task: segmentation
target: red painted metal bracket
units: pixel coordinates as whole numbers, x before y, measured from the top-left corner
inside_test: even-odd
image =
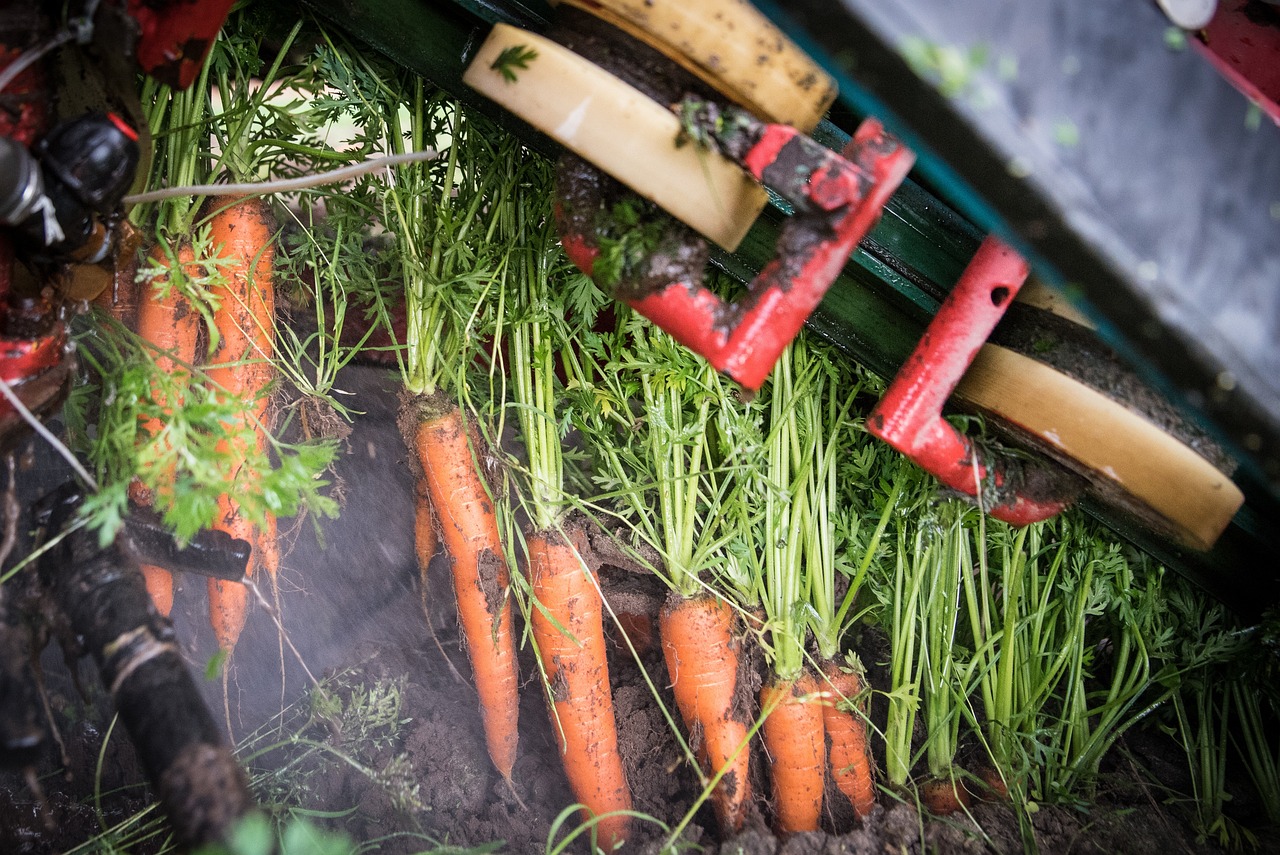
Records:
[[[749,173],[795,206],[797,214],[787,222],[779,239],[780,252],[751,282],[746,295],[729,305],[699,284],[676,283],[640,299],[627,300],[633,307],[750,391],[759,388],[780,356],[818,304],[863,236],[875,225],[886,202],[914,164],[914,154],[886,132],[877,120],[865,121],[841,157],[787,126],[767,125],[741,161]]]
[[[1074,491],[1068,489],[1066,497],[1050,489],[1045,496],[1029,496],[1006,462],[985,453],[942,416],[942,408],[1028,276],[1028,265],[1015,251],[994,237],[987,237],[866,423],[868,430],[915,462],[947,487],[973,497],[982,488],[988,511],[997,518],[1020,526],[1052,517],[1074,501]]]
[[[140,31],[136,54],[138,65],[149,75],[174,88],[184,89],[194,81],[204,63],[205,58],[235,0],[171,0],[167,2],[152,0],[128,0],[127,12],[137,21]]]
[[[753,176],[794,206],[796,214],[782,227],[778,254],[750,284],[747,293],[732,304],[704,287],[700,277],[647,290],[626,279],[613,284],[615,292],[631,306],[744,387],[754,392],[763,383],[786,345],[792,341],[833,282],[857,244],[876,223],[884,205],[911,168],[915,155],[874,120],[865,121],[841,156],[788,126],[763,124],[738,111],[725,110],[726,121],[711,123],[706,133]],[[590,276],[598,253],[592,236],[569,231],[561,239],[569,257]]]

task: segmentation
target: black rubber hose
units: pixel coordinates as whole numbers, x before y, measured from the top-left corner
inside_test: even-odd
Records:
[[[114,545],[100,549],[95,536],[80,530],[72,532],[41,560],[41,576],[82,643],[84,651],[92,655],[147,774],[182,846],[194,847],[226,840],[237,821],[255,808],[245,774],[232,755],[179,654],[171,622],[154,611],[138,566]],[[61,532],[78,504],[78,497],[63,492],[51,510],[46,531]]]

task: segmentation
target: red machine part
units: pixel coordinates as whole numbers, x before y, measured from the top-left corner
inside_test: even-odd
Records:
[[[1013,483],[1005,467],[981,452],[970,439],[942,417],[942,408],[1028,276],[1027,264],[1015,251],[994,237],[987,237],[866,423],[868,430],[914,461],[949,488],[974,497],[982,485],[990,486],[990,514],[1014,525],[1024,525],[1052,517],[1071,503],[1075,497],[1045,496],[1033,498]]]
[[[67,339],[65,326],[55,318],[53,307],[45,300],[15,298],[11,291],[14,256],[12,239],[7,229],[0,229],[0,378],[11,386],[18,386],[60,365],[65,355]],[[0,111],[0,134],[18,141],[30,148],[46,131],[49,118],[49,101],[44,66],[38,61],[24,69],[7,86],[5,94],[16,109]],[[7,67],[23,54],[23,50],[0,44],[0,69]],[[7,397],[0,398],[0,424],[5,423],[15,412]]]
[[[621,281],[614,286],[632,307],[749,390],[759,389],[783,350],[791,342],[837,276],[856,245],[875,224],[886,201],[909,172],[915,155],[873,120],[864,122],[841,156],[807,138],[793,127],[748,121],[733,131],[754,141],[737,160],[753,176],[797,208],[779,242],[783,251],[751,282],[747,294],[734,303],[727,303],[698,282],[678,281],[637,297],[632,283]],[[568,256],[590,276],[598,251],[590,235],[569,233],[561,238]]]
[[[184,89],[194,81],[212,44],[235,0],[173,0],[164,3],[153,0],[128,0],[127,9],[129,15],[137,21],[140,31],[136,54],[137,63],[147,74],[175,88]]]
[[[1201,39],[1191,40],[1220,72],[1276,122],[1280,124],[1280,6],[1263,3],[1258,0],[1222,0],[1212,20],[1200,33]]]

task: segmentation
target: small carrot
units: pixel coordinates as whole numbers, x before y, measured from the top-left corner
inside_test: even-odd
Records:
[[[663,650],[677,705],[689,731],[697,736],[697,750],[708,777],[723,772],[711,798],[722,831],[729,835],[741,830],[751,802],[748,737],[749,721],[737,696],[741,643],[735,632],[736,621],[733,609],[724,600],[708,594],[690,598],[671,596],[661,611],[659,621]]]
[[[835,663],[828,663],[824,669],[824,677],[831,696],[824,701],[823,716],[828,746],[828,762],[836,788],[848,798],[856,816],[863,820],[870,814],[876,803],[872,758],[868,749],[866,723],[857,710],[842,708],[842,704],[858,697],[862,690],[862,681],[858,674],[841,670]]]
[[[418,562],[424,596],[426,596],[428,567],[439,546],[439,538],[436,527],[435,517],[430,498],[430,485],[427,479],[424,477],[419,479],[416,486],[415,519],[414,523],[415,551]]]
[[[216,199],[214,212],[210,218],[210,242],[224,262],[225,285],[210,290],[220,303],[213,320],[219,336],[218,348],[212,358],[217,364],[208,371],[208,378],[230,398],[247,402],[250,408],[244,418],[253,431],[258,450],[266,449],[265,427],[269,400],[265,393],[275,374],[270,361],[274,348],[274,295],[272,275],[275,222],[268,203],[259,197]],[[221,648],[232,651],[246,620],[247,592],[241,583],[209,580],[210,617]],[[262,538],[240,512],[238,503],[230,494],[219,497],[220,523],[215,527],[259,547],[245,577],[251,578],[256,565],[262,564],[261,548]],[[230,473],[229,482],[234,483],[235,473]]]
[[[519,705],[515,643],[508,592],[509,576],[498,532],[494,506],[475,467],[472,454],[474,443],[456,406],[422,417],[413,440],[430,498],[440,522],[443,541],[450,556],[460,624],[468,646],[490,758],[500,773],[509,782],[516,757]],[[425,512],[417,511],[419,522]]]
[[[174,600],[174,581],[172,573],[161,567],[140,562],[139,567],[142,573],[147,591],[158,613],[166,617],[171,616]]]
[[[968,808],[973,803],[969,791],[960,781],[953,778],[931,777],[919,784],[919,793],[922,804],[935,816],[946,816]]]
[[[566,773],[576,798],[585,806],[587,814],[599,817],[596,827],[601,847],[608,853],[628,837],[630,818],[615,812],[631,810],[631,796],[618,747],[618,737],[609,679],[603,628],[602,600],[595,578],[571,543],[555,530],[530,535],[527,540],[530,581],[536,602],[531,612],[531,627],[544,670],[554,717],[553,724]]]
[[[199,316],[166,273],[154,278],[151,287],[135,307],[137,334],[156,349],[156,370],[175,377],[185,375],[184,365],[191,365],[195,360],[200,329]],[[171,573],[162,568],[146,564],[143,568],[147,589],[160,613],[168,616],[172,610],[174,584]],[[155,246],[149,254],[151,265],[162,270],[175,262],[179,269],[192,271],[193,253],[191,245],[184,242],[177,247],[174,260],[170,258],[162,245]],[[155,497],[136,479],[130,486],[130,498],[139,504],[150,505]],[[163,418],[145,418],[139,427],[148,435],[156,436],[165,429]],[[181,406],[181,401],[165,401],[156,389],[152,391],[156,402],[167,414],[172,406]],[[164,492],[166,486],[162,483],[159,488]],[[167,481],[173,482],[171,472]]]
[[[776,822],[779,833],[786,834],[818,830],[825,784],[825,754],[823,709],[817,698],[819,683],[814,675],[806,671],[796,679],[779,678],[762,688],[760,698],[761,707],[767,714],[761,729],[770,764]]]
[[[246,622],[248,591],[242,583],[209,578],[208,591],[211,624],[219,647],[229,653],[234,649]],[[253,525],[240,513],[237,503],[228,495],[219,496],[219,521],[214,528],[253,544],[255,535]],[[256,552],[246,569],[246,580],[253,577],[258,559]]]

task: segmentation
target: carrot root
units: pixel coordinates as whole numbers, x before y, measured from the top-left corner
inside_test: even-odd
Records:
[[[253,430],[257,449],[265,449],[268,399],[265,393],[273,378],[274,370],[269,361],[274,351],[274,293],[272,279],[275,222],[268,203],[262,198],[247,197],[233,200],[219,199],[210,220],[210,243],[224,260],[225,283],[210,290],[220,303],[213,320],[220,340],[214,358],[217,364],[207,372],[210,380],[230,399],[252,404],[244,419]],[[220,647],[232,653],[245,624],[248,593],[242,583],[209,580],[210,619]],[[279,558],[263,560],[262,552],[272,552],[275,545],[273,529],[267,542],[240,513],[238,502],[231,496],[236,472],[229,475],[228,494],[219,497],[220,521],[216,527],[255,546],[255,554],[246,575],[251,578],[256,566],[266,564],[269,571]],[[249,449],[228,449],[246,454]]]
[[[602,849],[609,852],[627,839],[630,817],[609,813],[631,810],[631,796],[618,747],[618,737],[610,686],[603,629],[602,600],[595,580],[572,544],[557,532],[543,532],[527,538],[530,580],[537,603],[531,613],[531,628],[547,678],[556,734],[566,774],[577,799],[599,819],[596,827]]]
[[[139,565],[144,578],[146,589],[157,612],[166,617],[171,615],[174,599],[174,580],[172,575],[169,571],[157,566],[143,563]]]
[[[737,623],[733,609],[725,601],[709,595],[692,598],[672,597],[662,608],[659,621],[663,650],[677,705],[689,732],[702,734],[699,744],[695,746],[708,777],[724,771],[711,796],[720,827],[727,834],[741,831],[751,800],[749,769],[748,723],[737,698],[741,642],[735,633]]]
[[[876,806],[873,762],[869,751],[865,721],[858,711],[840,708],[842,699],[854,699],[862,692],[862,682],[858,674],[841,671],[834,663],[829,663],[824,669],[824,676],[833,696],[826,699],[823,708],[823,716],[828,746],[829,767],[838,790],[848,798],[856,816],[861,820],[866,818]]]
[[[818,697],[819,685],[815,676],[806,673],[794,680],[778,680],[762,688],[760,701],[763,711],[772,709],[762,726],[762,736],[769,755],[777,828],[781,835],[818,830],[825,782],[825,751],[823,707]]]
[[[439,538],[436,527],[435,515],[431,504],[429,483],[425,477],[418,481],[416,493],[414,532],[415,538],[415,551],[422,580],[424,593],[427,588],[427,569],[439,546]]]
[[[442,538],[450,556],[460,624],[470,656],[489,753],[494,765],[509,782],[517,754],[519,697],[515,642],[508,591],[510,575],[504,559],[492,501],[473,463],[472,440],[456,407],[418,423],[414,442],[431,500],[440,522]]]
[[[922,804],[935,816],[946,816],[968,808],[972,801],[970,794],[960,781],[954,778],[930,778],[919,785],[919,793]]]

